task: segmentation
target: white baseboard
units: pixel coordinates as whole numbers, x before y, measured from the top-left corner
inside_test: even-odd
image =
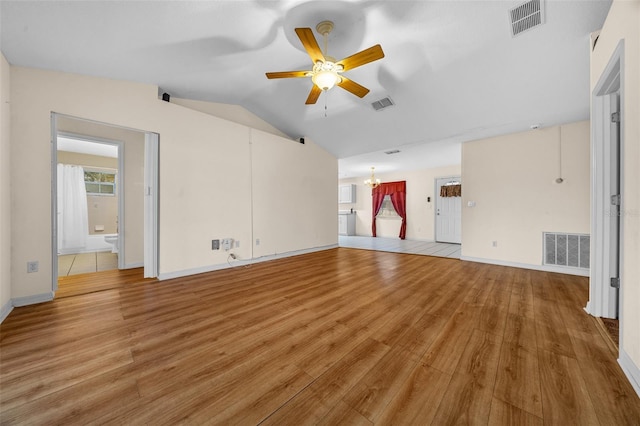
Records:
[[[158,276],[158,280],[165,280],[183,277],[198,274],[216,271],[217,270],[227,269],[239,266],[244,266],[267,261],[300,255],[315,252],[322,251],[338,247],[338,244],[333,244],[331,245],[311,248],[288,252],[262,256],[257,258],[249,259],[240,259],[232,260],[230,264],[228,263],[218,264],[178,271],[165,273],[160,273]]]
[[[467,261],[513,267],[527,269],[549,272],[559,273],[572,275],[589,277],[590,270],[570,267],[565,267],[553,265],[540,265],[528,264],[506,261],[482,258],[478,258],[466,256],[461,256],[460,260]]]
[[[14,307],[18,307],[47,302],[54,300],[54,292],[47,292],[49,293],[38,294],[29,296],[14,298],[12,299],[12,303]]]
[[[640,370],[638,367],[626,353],[621,347],[619,350],[619,357],[618,362],[634,389],[640,398]]]
[[[13,305],[12,300],[9,300],[5,305],[0,308],[0,323],[2,323],[13,309]]]
[[[124,265],[124,269],[130,269],[144,267],[144,262],[138,262],[136,263],[126,264]]]

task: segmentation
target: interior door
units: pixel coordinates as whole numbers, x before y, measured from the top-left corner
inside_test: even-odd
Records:
[[[620,260],[620,210],[621,206],[620,187],[620,125],[619,102],[619,93],[615,93],[611,95],[611,111],[610,130],[611,134],[610,153],[610,246],[610,296],[609,301],[610,305],[609,312],[612,313],[614,318],[618,318],[619,310]]]
[[[462,202],[461,197],[440,197],[440,189],[443,185],[461,183],[460,176],[446,178],[436,178],[436,229],[435,240],[438,242],[452,243],[461,244],[461,212]]]

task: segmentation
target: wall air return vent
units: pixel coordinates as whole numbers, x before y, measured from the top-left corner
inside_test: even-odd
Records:
[[[587,234],[546,233],[543,233],[544,255],[544,265],[557,265],[585,269],[589,269],[590,236]]]
[[[389,107],[395,105],[393,101],[388,97],[386,97],[376,101],[371,104],[374,109],[374,110],[379,111]]]
[[[509,14],[512,34],[514,37],[526,31],[538,26],[544,23],[544,7],[543,0],[531,0],[509,10]]]

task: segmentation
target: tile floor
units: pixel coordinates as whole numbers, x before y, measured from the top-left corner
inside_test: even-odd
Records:
[[[343,247],[393,252],[424,255],[453,258],[459,259],[461,255],[461,244],[453,244],[432,242],[411,240],[401,240],[398,238],[377,238],[362,236],[345,236],[339,235],[339,246]]]
[[[110,252],[93,252],[80,254],[58,255],[58,276],[64,276],[118,269],[118,255]]]

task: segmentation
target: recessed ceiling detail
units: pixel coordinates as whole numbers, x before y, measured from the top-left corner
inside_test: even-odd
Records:
[[[543,6],[544,8],[543,0],[531,0],[509,10],[509,13],[511,25],[512,36],[516,36],[523,32],[527,31],[544,23]]]
[[[374,110],[379,111],[389,107],[395,105],[393,101],[388,97],[386,97],[376,101],[371,104],[374,109]]]

